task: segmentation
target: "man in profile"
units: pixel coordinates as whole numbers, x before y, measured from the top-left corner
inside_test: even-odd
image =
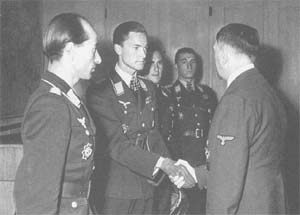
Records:
[[[73,89],[75,84],[81,79],[87,80],[95,70],[96,64],[101,64],[101,59],[96,48],[97,36],[93,27],[85,18],[77,14],[65,13],[56,16],[52,19],[46,30],[43,40],[43,50],[49,61],[47,70],[43,75],[39,86],[30,98],[25,111],[22,129],[22,138],[24,154],[17,171],[16,175],[14,191],[17,215],[75,214],[86,215],[92,214],[91,208],[88,202],[91,176],[93,171],[93,166],[95,143],[94,139],[95,127],[86,107]]]

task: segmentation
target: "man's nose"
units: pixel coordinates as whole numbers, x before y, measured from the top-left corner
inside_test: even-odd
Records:
[[[98,52],[99,51],[96,51],[95,58],[95,62],[96,64],[100,64],[102,61],[102,59]]]
[[[156,62],[154,65],[154,71],[157,72],[158,72],[159,68],[158,69],[158,64]]]
[[[147,52],[146,48],[141,48],[140,51],[140,56],[144,58],[146,57]]]

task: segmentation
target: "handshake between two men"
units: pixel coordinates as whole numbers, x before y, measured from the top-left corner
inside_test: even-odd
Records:
[[[196,183],[198,183],[195,172],[195,170],[187,161],[179,159],[178,161],[174,161],[168,158],[164,158],[164,159],[161,164],[160,169],[162,169],[168,176],[173,184],[178,188],[190,188],[194,187]]]

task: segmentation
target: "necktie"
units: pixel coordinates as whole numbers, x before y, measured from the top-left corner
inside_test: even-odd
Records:
[[[130,87],[133,91],[136,95],[137,93],[141,86],[140,87],[140,83],[136,76],[133,76],[130,82]]]
[[[186,88],[188,92],[192,92],[193,91],[192,82],[187,82],[186,84]]]

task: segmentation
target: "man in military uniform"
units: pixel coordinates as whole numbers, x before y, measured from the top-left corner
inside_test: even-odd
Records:
[[[105,191],[104,207],[101,213],[108,214],[150,214],[152,210],[154,184],[159,183],[161,169],[170,176],[179,176],[183,179],[181,185],[189,183],[191,187],[196,183],[183,166],[176,166],[174,161],[168,158],[169,155],[163,140],[157,128],[157,123],[155,116],[157,105],[153,86],[149,81],[140,79],[137,75],[137,72],[143,69],[145,61],[147,44],[147,34],[144,26],[137,22],[129,21],[117,26],[113,34],[113,39],[114,49],[118,57],[118,61],[115,67],[115,70],[111,71],[109,79],[98,86],[92,86],[87,93],[87,99],[89,107],[96,123],[100,123],[96,126],[103,127],[105,135],[108,140],[108,146],[106,154],[110,162],[108,170],[106,174],[108,178]]]
[[[148,46],[147,58],[144,70],[144,73],[142,77],[152,82],[155,86],[155,90],[158,108],[158,115],[157,113],[158,121],[158,128],[168,148],[169,144],[169,140],[168,138],[170,130],[171,124],[171,120],[168,119],[172,116],[169,113],[171,112],[172,104],[170,94],[170,89],[160,84],[164,71],[164,64],[163,53],[161,47],[153,41]],[[175,204],[175,200],[171,202],[171,193],[175,188],[170,181],[165,179],[155,190],[153,210],[154,214],[169,214],[171,207],[171,203]]]
[[[22,137],[24,154],[17,171],[15,182],[14,192],[16,207],[16,214],[36,215],[41,214],[70,214],[87,215],[91,213],[88,201],[90,178],[93,171],[93,159],[95,144],[94,139],[95,127],[87,109],[80,99],[72,89],[79,79],[89,79],[96,65],[100,63],[101,59],[96,49],[97,37],[96,32],[87,20],[80,15],[68,13],[58,15],[52,19],[46,31],[43,43],[44,53],[49,58],[48,70],[42,77],[40,85],[30,98],[25,111],[22,129]]]
[[[171,92],[169,86],[161,86],[161,80],[164,73],[164,60],[162,48],[157,44],[152,41],[148,46],[147,57],[145,67],[143,73],[141,77],[146,79],[152,82],[155,86],[155,91],[158,109],[157,108],[158,126],[159,130],[168,148],[169,139],[168,138],[170,129],[171,121],[169,120],[170,114],[169,114],[172,108]]]
[[[185,159],[191,166],[195,167],[206,164],[206,159],[205,154],[207,146],[207,138],[211,120],[217,104],[217,99],[215,94],[212,89],[207,86],[198,84],[195,79],[197,70],[198,60],[197,55],[193,49],[189,48],[180,48],[175,55],[175,61],[178,74],[178,79],[171,88],[171,91],[173,99],[173,106],[171,108],[171,126],[169,134],[170,145],[170,150],[174,159]],[[205,189],[200,190],[197,186],[186,190],[190,205],[188,213],[205,214],[205,205],[206,193]]]

